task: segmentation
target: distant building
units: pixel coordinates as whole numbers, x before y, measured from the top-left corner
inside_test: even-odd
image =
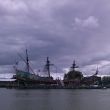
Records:
[[[105,86],[109,86],[110,88],[110,76],[105,76],[103,77],[102,78],[102,84]]]

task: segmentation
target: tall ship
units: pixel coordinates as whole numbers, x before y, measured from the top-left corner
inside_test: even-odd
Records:
[[[50,57],[47,57],[45,67],[44,65],[45,70],[48,74],[48,76],[47,77],[43,76],[37,75],[33,72],[32,74],[30,71],[30,70],[33,71],[31,67],[30,68],[28,53],[26,48],[26,59],[24,61],[26,65],[26,70],[22,70],[17,68],[18,67],[15,67],[15,71],[16,75],[15,74],[14,79],[15,77],[18,83],[18,85],[22,86],[26,86],[29,87],[30,86],[35,87],[39,85],[56,85],[57,83],[57,81],[53,79],[53,78],[50,74],[50,66],[54,65],[50,63],[49,58]]]

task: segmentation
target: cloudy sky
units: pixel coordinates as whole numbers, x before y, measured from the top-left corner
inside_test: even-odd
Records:
[[[84,74],[92,74],[98,66],[99,68],[100,74],[110,74],[110,0],[0,0],[0,66],[0,72],[12,72],[12,67],[17,60],[21,60],[17,54],[19,53],[24,56],[25,49],[28,48],[29,56],[32,64],[32,68],[36,70],[40,68],[45,64],[45,60],[48,55],[52,63],[54,63],[57,67],[57,71],[62,73],[70,67],[74,59],[75,59],[80,68],[80,70],[84,72]]]

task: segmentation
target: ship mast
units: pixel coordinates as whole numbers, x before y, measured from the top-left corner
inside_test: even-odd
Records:
[[[99,72],[98,65],[95,73],[93,76],[97,76]]]
[[[48,56],[47,58],[45,68],[48,74],[48,77],[52,77],[50,75],[50,66],[52,66],[54,65],[50,63],[49,58]]]
[[[75,71],[75,68],[79,68],[78,67],[76,64],[75,60],[74,59],[72,66],[71,67],[71,71]]]
[[[26,69],[28,73],[29,71],[29,61],[27,49],[26,50]]]

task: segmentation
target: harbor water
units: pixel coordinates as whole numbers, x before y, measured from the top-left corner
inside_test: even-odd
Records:
[[[80,90],[68,89],[67,90],[63,89],[44,89],[46,90],[41,89],[29,90],[23,89],[25,90],[14,89],[10,89],[0,88],[0,108],[3,110],[108,110],[110,107],[110,89],[84,89]]]

